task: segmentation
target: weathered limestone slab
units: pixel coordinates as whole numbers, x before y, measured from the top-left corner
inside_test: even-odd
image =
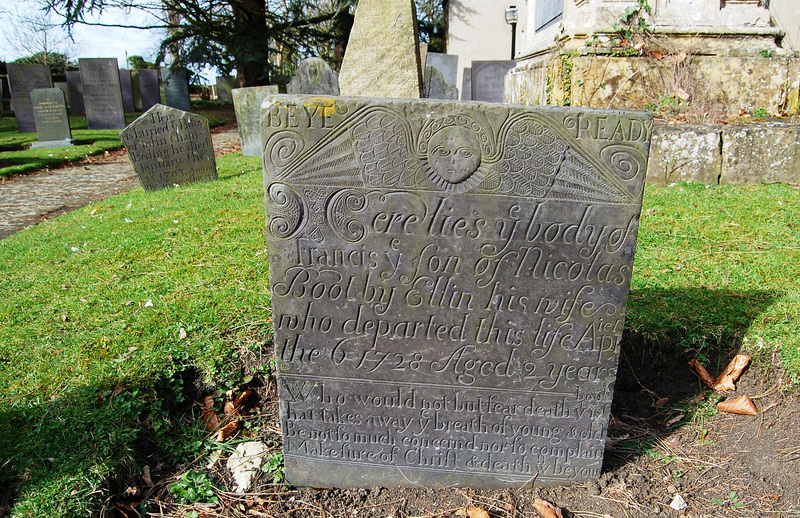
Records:
[[[157,104],[121,132],[120,136],[144,190],[152,191],[164,188],[217,179],[214,152],[207,119],[198,115]]]
[[[238,130],[243,156],[262,156],[260,118],[261,112],[260,108],[263,101],[268,95],[278,93],[278,85],[238,88],[232,90],[232,95]]]
[[[119,74],[120,86],[123,104],[124,113],[131,113],[135,112],[134,94],[133,87],[132,71],[129,69],[120,69]]]
[[[415,6],[413,0],[361,0],[358,5],[339,77],[341,95],[354,96],[407,98],[421,98],[422,73],[418,43]]]
[[[647,184],[668,185],[676,182],[685,181],[701,182],[707,185],[716,185],[722,172],[721,133],[719,126],[686,124],[673,125],[663,124],[655,124],[653,133],[647,172]]]
[[[51,88],[52,84],[49,67],[45,65],[35,65],[7,63],[7,69],[10,92],[13,103],[17,128],[20,133],[30,133],[36,131],[31,95],[32,90],[36,89]]]
[[[473,61],[471,69],[471,99],[478,101],[503,102],[505,76],[508,71],[514,68],[516,62],[512,60],[506,60],[504,61]]]
[[[720,177],[720,184],[737,184],[780,183],[800,184],[800,127],[770,127],[759,125],[757,126],[725,126],[722,131],[722,173]]]
[[[295,75],[291,81],[287,84],[287,92],[290,94],[301,94],[332,95],[336,96],[340,95],[338,74],[334,71],[326,61],[318,57],[312,57],[304,60],[299,65]]]
[[[552,485],[597,478],[601,469],[636,240],[652,122],[651,114],[557,108],[522,108],[494,104],[271,95],[262,105],[263,156],[276,362],[287,482],[322,487],[422,486],[520,487],[525,484]],[[621,137],[611,140],[601,127]]]
[[[47,89],[36,89],[31,92],[31,97],[33,108],[38,141],[32,144],[32,148],[47,148],[64,147],[72,145],[71,135],[64,94],[60,88],[49,88]]]
[[[161,102],[160,96],[159,75],[159,71],[155,69],[139,69],[139,81],[141,96],[142,110],[147,111],[155,105]]]
[[[217,100],[224,102],[232,102],[232,96],[231,92],[234,87],[235,89],[236,79],[232,76],[217,76],[216,80]]]
[[[88,129],[125,129],[124,110],[120,82],[120,77],[116,58],[80,58],[79,64]]]
[[[66,76],[68,88],[69,108],[71,113],[85,113],[85,105],[83,95],[83,87],[81,79],[81,75],[79,71],[66,71]]]
[[[165,68],[161,69],[161,78],[163,83],[164,93],[164,99],[167,106],[185,111],[191,111],[191,104],[188,86],[188,74],[185,68]]]

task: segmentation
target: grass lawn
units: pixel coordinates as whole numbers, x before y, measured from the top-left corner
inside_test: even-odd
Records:
[[[140,477],[146,464],[156,480],[217,447],[205,436],[193,381],[202,380],[207,393],[222,392],[269,373],[268,358],[243,364],[241,357],[258,358],[271,338],[271,318],[262,188],[258,159],[235,154],[218,159],[220,181],[145,194],[138,189],[61,216],[0,241],[0,382],[0,516],[6,501],[11,516],[95,516],[125,489],[130,476]],[[716,373],[732,352],[747,351],[764,363],[780,358],[790,380],[800,384],[800,201],[800,190],[780,185],[712,188],[690,184],[646,190],[626,331],[648,343],[656,341],[694,350]],[[254,428],[244,433],[275,443],[275,430]]]

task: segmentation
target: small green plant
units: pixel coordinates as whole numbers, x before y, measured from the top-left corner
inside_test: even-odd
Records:
[[[267,457],[265,466],[264,467],[264,471],[271,474],[273,477],[273,482],[277,484],[282,482],[285,474],[284,459],[284,454],[283,450],[279,450],[272,453]]]
[[[185,503],[194,503],[198,502],[209,503],[218,503],[218,499],[215,495],[214,490],[215,488],[205,472],[196,470],[190,470],[181,475],[178,481],[170,485],[168,489],[170,493],[178,502]]]
[[[628,6],[620,16],[618,23],[614,24],[613,28],[622,39],[630,42],[635,35],[641,35],[650,31],[649,24],[645,16],[652,14],[652,10],[647,0],[637,0],[636,4]]]
[[[762,107],[759,107],[752,111],[752,116],[758,118],[767,118],[771,115],[770,114],[768,110]]]
[[[759,52],[760,56],[764,58],[771,58],[772,56],[772,51],[768,49],[760,49]]]

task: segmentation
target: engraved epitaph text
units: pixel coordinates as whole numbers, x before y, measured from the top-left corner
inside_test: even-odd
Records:
[[[467,103],[272,96],[262,105],[263,154],[273,318],[287,481],[298,485],[352,487],[381,485],[502,487],[527,483],[550,485],[598,477],[601,468],[636,239],[652,120],[647,114],[569,109],[526,108]]]

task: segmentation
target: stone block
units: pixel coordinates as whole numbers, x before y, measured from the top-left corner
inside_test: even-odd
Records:
[[[742,184],[777,183],[800,184],[800,127],[794,126],[726,126],[722,133],[722,173],[720,179],[720,184]]]
[[[647,182],[659,185],[668,185],[675,182],[686,181],[700,182],[709,185],[717,185],[722,171],[721,145],[722,131],[721,126],[685,124],[672,125],[663,123],[656,123],[653,132],[647,174]]]

